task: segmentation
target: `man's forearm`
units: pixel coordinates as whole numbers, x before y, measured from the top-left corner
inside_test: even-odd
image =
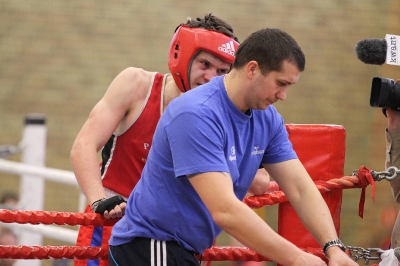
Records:
[[[331,215],[327,205],[311,178],[304,167],[298,159],[295,159],[272,165],[266,165],[270,174],[275,177],[276,180],[282,189],[304,225],[312,234],[319,244],[322,246],[327,242],[337,238],[337,235]]]
[[[74,153],[71,157],[71,161],[76,178],[79,185],[82,191],[85,195],[89,203],[90,204],[97,200],[101,199],[106,197],[105,191],[101,181],[101,177],[99,168],[99,164],[96,155],[92,156],[88,155],[83,157],[82,154],[88,154],[88,152],[84,153],[82,152],[80,153]]]
[[[252,210],[248,207],[241,203],[242,206],[238,206],[238,208],[231,208],[230,219],[223,219],[224,223],[218,223],[224,231],[231,235],[241,243],[247,247],[252,249],[258,253],[269,258],[274,261],[278,262],[283,265],[291,265],[296,258],[305,254],[301,250],[292,243],[281,237]],[[284,249],[287,253],[279,252]],[[286,254],[291,254],[291,256],[284,255]]]
[[[338,238],[331,215],[329,209],[319,191],[310,186],[308,191],[302,194],[301,200],[291,203],[299,217],[302,222],[307,229],[314,237],[321,246],[322,246],[329,241]],[[304,204],[305,201],[308,204]]]

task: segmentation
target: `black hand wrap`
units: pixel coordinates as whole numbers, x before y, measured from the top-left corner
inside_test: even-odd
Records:
[[[91,205],[92,209],[95,213],[103,214],[106,210],[109,211],[113,210],[115,206],[116,206],[127,201],[121,196],[117,195],[107,199],[104,198],[100,200],[95,202]]]

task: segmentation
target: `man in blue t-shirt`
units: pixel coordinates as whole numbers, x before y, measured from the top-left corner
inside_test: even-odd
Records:
[[[328,207],[296,155],[288,138],[283,119],[272,105],[279,100],[284,100],[289,86],[296,83],[305,66],[305,57],[295,40],[282,30],[266,28],[253,33],[239,46],[231,72],[224,76],[214,78],[208,83],[188,92],[171,102],[158,124],[149,156],[140,180],[128,199],[125,215],[113,228],[110,244],[109,260],[111,265],[200,265],[194,255],[201,254],[212,245],[215,238],[224,230],[246,246],[282,265],[326,265],[322,259],[300,249],[274,232],[258,215],[242,202],[257,170],[261,165],[271,174],[283,190],[303,222],[321,246],[334,265],[358,265],[343,251],[345,247],[338,238]]]

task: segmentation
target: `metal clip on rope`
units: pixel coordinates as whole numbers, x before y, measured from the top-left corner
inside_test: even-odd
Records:
[[[399,174],[400,176],[400,172],[398,168],[394,166],[390,166],[386,171],[379,172],[373,171],[371,171],[371,175],[373,176],[374,181],[382,181],[380,180],[385,179],[388,181],[392,181],[396,179]]]

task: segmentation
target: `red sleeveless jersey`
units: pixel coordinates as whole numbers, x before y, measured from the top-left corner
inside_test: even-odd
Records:
[[[114,133],[108,142],[103,148],[102,153],[102,164],[101,169],[103,186],[127,198],[139,180],[148,156],[156,126],[161,116],[162,111],[163,90],[166,76],[159,73],[154,73],[151,84],[142,109],[138,116],[124,132],[118,134]]]

